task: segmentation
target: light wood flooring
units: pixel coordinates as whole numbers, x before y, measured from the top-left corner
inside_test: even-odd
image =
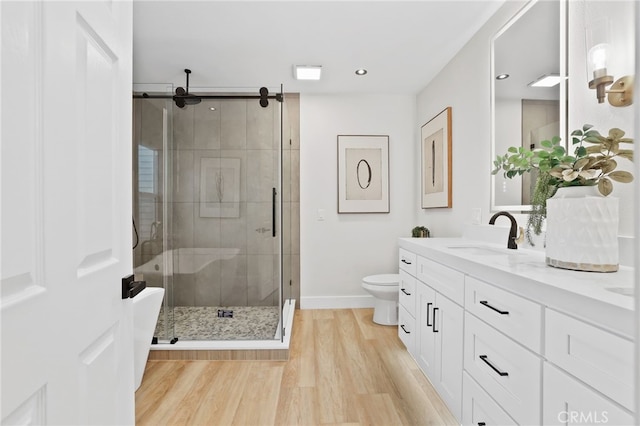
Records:
[[[372,323],[372,309],[345,309],[341,310],[296,310],[295,315],[289,361],[204,361],[196,360],[148,361],[142,385],[136,393],[136,425],[326,425],[344,424],[357,425],[455,425],[456,421],[419,369],[398,338],[396,327],[380,326]]]

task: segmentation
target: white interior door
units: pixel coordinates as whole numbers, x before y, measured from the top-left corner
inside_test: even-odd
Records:
[[[120,279],[131,272],[131,107],[132,3],[120,1],[62,2],[2,2],[0,8],[2,37],[1,60],[1,148],[1,323],[2,339],[1,412],[2,424],[132,424],[134,419],[131,300],[121,300]]]

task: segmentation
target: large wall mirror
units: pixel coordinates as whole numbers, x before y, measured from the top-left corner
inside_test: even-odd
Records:
[[[567,80],[560,76],[566,76],[566,0],[533,0],[517,13],[494,37],[491,44],[491,72],[492,162],[496,155],[503,155],[511,145],[537,148],[542,140],[560,136],[566,143],[566,96]],[[491,210],[528,211],[536,176],[529,174],[511,179],[504,178],[501,172],[492,177],[491,200]],[[540,83],[543,77],[551,77]]]

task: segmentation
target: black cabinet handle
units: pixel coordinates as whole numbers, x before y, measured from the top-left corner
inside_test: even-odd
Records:
[[[404,288],[401,288],[401,290],[405,295],[410,296],[411,294],[412,293],[408,293]]]
[[[440,330],[436,330],[436,311],[440,309],[436,307],[434,307],[433,312],[433,324],[432,329],[434,333],[440,332],[438,331]]]
[[[400,325],[401,329],[407,334],[411,334],[409,333],[411,332],[406,330],[404,325],[402,325],[404,324]]]
[[[429,327],[433,326],[431,325],[429,319],[429,310],[432,304],[433,303],[429,302],[427,304],[427,308],[426,325]]]
[[[492,369],[498,374],[501,376],[508,376],[508,372],[505,372],[501,371],[490,362],[488,361],[487,356],[488,355],[480,355],[479,358],[483,361]]]
[[[502,315],[507,315],[510,313],[507,311],[503,311],[489,304],[488,301],[483,300],[483,301],[478,302],[488,308],[493,310],[493,311],[497,312]]]
[[[478,422],[477,425],[480,426],[486,426],[486,423],[484,422]]]
[[[401,259],[401,262],[406,263],[404,264],[410,265],[413,263],[411,262],[410,262],[404,259]]]

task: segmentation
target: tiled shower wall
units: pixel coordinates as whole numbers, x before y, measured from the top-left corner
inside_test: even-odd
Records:
[[[169,208],[172,218],[164,221],[171,229],[171,242],[174,256],[173,301],[174,306],[254,306],[278,304],[278,257],[273,255],[277,250],[277,239],[272,237],[272,190],[278,178],[278,155],[277,146],[280,142],[280,118],[277,101],[271,100],[268,108],[261,108],[257,100],[204,100],[199,104],[180,109],[173,107],[173,149],[169,156],[173,175]],[[281,191],[283,230],[283,255],[284,298],[299,298],[299,96],[288,93],[283,106],[283,187]],[[239,200],[236,213],[222,214],[201,210],[201,191],[211,191],[211,179],[201,182],[201,164],[230,158],[239,160]],[[216,250],[220,252],[217,260],[212,262],[200,260],[209,259]],[[227,191],[235,185],[227,182]],[[138,116],[145,117],[144,111],[138,111]]]

